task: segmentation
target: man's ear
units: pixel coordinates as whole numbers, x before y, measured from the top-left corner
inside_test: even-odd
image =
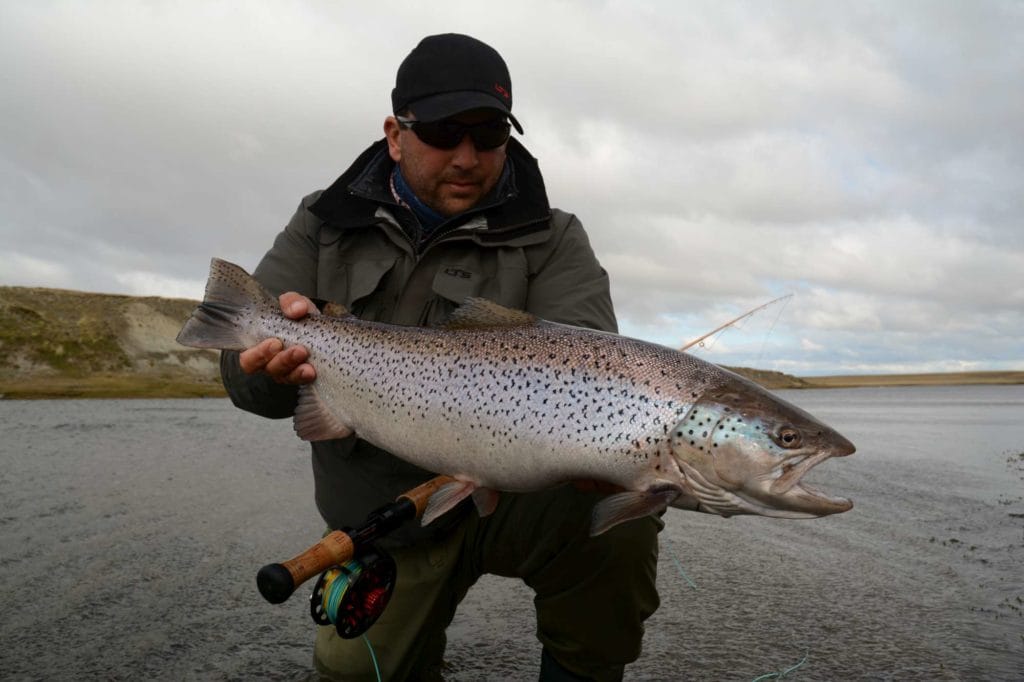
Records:
[[[385,119],[383,128],[387,140],[389,155],[394,162],[398,163],[401,158],[401,148],[399,142],[401,127],[397,120],[394,116],[390,116]]]

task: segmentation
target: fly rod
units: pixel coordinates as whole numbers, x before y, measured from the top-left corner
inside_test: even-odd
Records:
[[[421,516],[431,495],[440,487],[455,480],[447,476],[438,476],[417,487],[402,494],[393,502],[371,513],[363,524],[356,529],[334,530],[305,551],[285,562],[265,565],[257,574],[257,586],[264,598],[271,603],[284,603],[299,586],[317,574],[334,565],[343,565],[354,557],[360,547],[386,535],[407,521]]]

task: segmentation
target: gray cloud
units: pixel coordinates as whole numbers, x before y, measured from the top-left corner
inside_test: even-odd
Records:
[[[116,2],[94,4],[47,2],[0,5],[0,239],[0,283],[199,297],[209,256],[219,255],[252,268],[304,194],[329,184],[364,147],[380,135],[395,67],[424,34],[449,30],[470,32],[501,50],[513,71],[517,114],[528,130],[524,141],[541,162],[553,202],[580,215],[613,282],[613,294],[624,331],[677,345],[778,294],[795,293],[774,324],[732,331],[716,345],[714,360],[810,372],[1024,367],[1024,230],[1024,122],[1024,6],[1016,2],[788,3],[526,3],[498,12],[481,4],[220,3]]]

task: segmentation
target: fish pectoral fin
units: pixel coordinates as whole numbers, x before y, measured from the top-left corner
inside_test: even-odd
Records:
[[[479,516],[485,517],[493,513],[497,506],[500,496],[498,491],[488,488],[476,488],[472,493],[472,498],[474,502]]]
[[[605,498],[595,505],[592,514],[591,536],[596,536],[623,522],[643,517],[650,514],[663,512],[667,507],[680,493],[679,488],[659,486],[643,491],[632,491],[614,494]]]
[[[352,429],[341,422],[331,413],[312,383],[300,387],[298,395],[298,403],[293,418],[294,429],[299,437],[308,441],[320,441],[347,437],[353,433]]]
[[[421,519],[421,525],[426,526],[434,520],[452,509],[469,496],[477,489],[474,483],[457,480],[442,486],[430,497]]]

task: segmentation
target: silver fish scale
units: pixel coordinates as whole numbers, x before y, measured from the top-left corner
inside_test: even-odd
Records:
[[[429,470],[463,476],[482,486],[514,491],[534,489],[570,478],[592,477],[632,487],[642,480],[675,479],[664,470],[671,468],[671,430],[705,390],[721,384],[726,373],[713,365],[672,349],[629,338],[544,322],[528,326],[453,330],[398,327],[348,318],[315,317],[298,322],[286,321],[275,311],[266,311],[258,324],[265,333],[308,348],[318,373],[317,390],[338,419],[365,439]]]

